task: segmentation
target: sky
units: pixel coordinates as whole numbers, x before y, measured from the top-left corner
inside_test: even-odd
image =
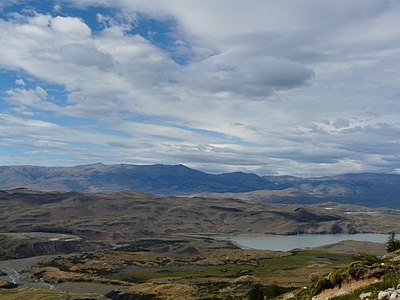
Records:
[[[0,165],[19,165],[68,166],[101,162],[108,164],[181,164],[207,172],[216,173],[240,171],[266,175],[322,176],[344,173],[375,172],[400,174],[400,0],[326,0],[52,0],[0,0]]]

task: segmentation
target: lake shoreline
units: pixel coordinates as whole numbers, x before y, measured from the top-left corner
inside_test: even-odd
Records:
[[[248,234],[226,235],[214,236],[213,238],[223,240],[227,240],[244,249],[270,250],[275,251],[289,251],[294,249],[313,248],[337,243],[348,240],[353,241],[383,243],[387,243],[388,234],[364,233],[358,234],[306,234],[290,235]]]

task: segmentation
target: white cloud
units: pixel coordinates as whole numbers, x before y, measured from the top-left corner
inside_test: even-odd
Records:
[[[51,21],[50,26],[57,32],[74,37],[81,38],[85,38],[90,37],[91,33],[91,29],[81,20],[79,18],[71,17],[66,17],[58,16],[56,17],[51,19]]]
[[[108,69],[113,67],[113,60],[111,55],[99,52],[96,48],[92,46],[88,46],[84,44],[69,44],[64,46],[59,49],[60,60],[64,62],[71,63],[75,64],[79,66],[96,66],[102,69]]]
[[[131,29],[136,26],[138,22],[138,18],[137,14],[133,13],[122,12],[115,15],[115,14],[112,16],[104,15],[100,13],[96,13],[96,18],[97,22],[103,25],[103,27],[107,28],[112,27],[116,28],[120,28],[125,31],[133,30]]]
[[[58,13],[62,11],[62,6],[58,4],[55,4],[53,7],[53,12],[54,12]]]
[[[47,101],[48,93],[41,87],[39,86],[34,89],[17,88],[15,89],[6,91],[6,100],[14,106],[19,107],[20,111],[24,111],[25,113],[32,114],[32,108],[37,109],[41,109],[48,110],[52,111],[57,110],[57,106]]]
[[[319,174],[352,171],[393,171],[400,163],[398,154],[400,75],[400,32],[396,24],[400,10],[400,4],[394,1],[370,2],[352,0],[345,3],[312,0],[290,1],[200,1],[179,0],[167,1],[106,0],[60,1],[63,8],[69,5],[103,5],[121,11],[115,14],[97,14],[97,20],[104,27],[95,33],[81,18],[34,13],[14,15],[14,19],[0,20],[0,69],[18,70],[51,85],[56,84],[66,89],[68,99],[62,105],[51,96],[51,91],[40,84],[33,88],[24,86],[22,77],[15,82],[19,87],[9,87],[4,99],[16,112],[44,116],[43,110],[53,115],[90,119],[91,128],[83,128],[81,135],[72,130],[75,139],[64,142],[69,144],[90,142],[107,147],[103,157],[105,161],[148,162],[183,163],[209,170],[256,170],[261,173]],[[140,24],[141,18],[154,18],[159,22],[174,21],[174,31],[167,37],[175,40],[176,50],[159,49],[149,38],[128,33]],[[61,132],[69,129],[63,127],[48,135],[36,133],[35,139],[40,137],[42,148],[62,141]],[[179,65],[171,57],[171,52],[185,55],[188,64]],[[19,140],[36,147],[33,137],[27,141],[20,128]],[[71,146],[70,152],[90,157],[84,151]],[[117,131],[117,136],[102,134],[102,129]]]
[[[17,79],[15,82],[16,84],[22,86],[26,85],[24,80],[22,79]]]

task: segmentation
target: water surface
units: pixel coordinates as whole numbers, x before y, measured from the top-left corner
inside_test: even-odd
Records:
[[[88,282],[64,282],[66,283],[61,283],[57,285],[57,289],[73,293],[89,293],[103,295],[108,293],[118,288],[118,286],[114,285],[110,285],[98,283]]]
[[[316,247],[340,242],[345,240],[364,241],[383,243],[387,242],[388,236],[387,234],[311,234],[289,235],[277,235],[255,234],[241,234],[237,235],[233,235],[226,238],[236,243],[240,246],[244,248],[258,249],[263,250],[286,251],[298,248]]]

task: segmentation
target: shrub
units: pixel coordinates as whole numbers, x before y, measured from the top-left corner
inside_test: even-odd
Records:
[[[388,240],[386,246],[386,250],[388,253],[393,252],[399,249],[400,249],[400,241],[395,238],[395,233],[393,232],[389,232]]]
[[[249,292],[248,297],[249,295],[249,300],[264,300],[264,293],[261,285],[254,285]]]
[[[280,286],[276,284],[268,285],[265,286],[257,284],[257,285],[252,286],[248,294],[248,296],[250,300],[257,300],[272,299],[278,296],[293,290],[296,288],[290,287],[286,287]]]

